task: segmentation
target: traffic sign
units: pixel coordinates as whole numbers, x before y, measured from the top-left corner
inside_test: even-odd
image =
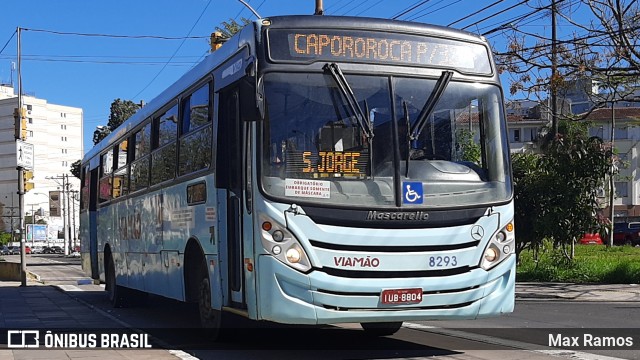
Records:
[[[16,151],[17,167],[21,167],[25,169],[29,169],[32,170],[34,166],[34,148],[33,144],[28,143],[21,140],[16,140]]]

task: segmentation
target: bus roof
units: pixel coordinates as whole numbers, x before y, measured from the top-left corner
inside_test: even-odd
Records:
[[[292,16],[276,16],[263,19],[271,22],[268,28],[294,28],[309,29],[316,28],[320,29],[331,28],[345,28],[357,30],[382,31],[388,31],[411,34],[418,34],[430,36],[437,36],[446,38],[452,36],[459,40],[485,43],[484,37],[470,32],[441,26],[415,22],[377,18],[361,17],[333,16],[299,15]]]
[[[171,85],[164,90],[157,96],[140,109],[110,134],[97,144],[84,155],[82,162],[84,164],[101,153],[104,149],[114,145],[114,142],[166,105],[170,101],[186,90],[196,82],[203,78],[237,51],[240,46],[244,43],[243,39],[253,35],[253,31],[251,26],[246,26],[243,30],[231,38],[218,50],[210,54],[203,60],[187,72]]]

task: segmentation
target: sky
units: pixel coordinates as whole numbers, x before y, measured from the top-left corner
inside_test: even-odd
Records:
[[[0,25],[0,83],[14,83],[17,90],[16,72],[11,68],[17,57],[16,28],[21,27],[22,81],[24,93],[46,100],[50,103],[82,108],[84,115],[84,152],[93,147],[92,136],[96,126],[107,124],[110,106],[114,99],[149,102],[207,55],[208,37],[225,20],[246,18],[252,20],[256,17],[237,0],[139,0],[135,1],[39,0],[6,1],[2,5],[3,16]],[[532,11],[522,0],[421,0],[324,0],[325,15],[391,18],[443,25],[479,33],[485,33]],[[292,14],[313,14],[316,0],[245,0],[263,17]],[[530,32],[544,33],[550,30],[548,17],[537,14],[519,23]],[[487,36],[496,48],[504,45],[503,31],[496,31]]]

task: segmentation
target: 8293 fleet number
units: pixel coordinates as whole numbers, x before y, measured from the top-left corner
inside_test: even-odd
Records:
[[[457,266],[458,262],[456,256],[430,256],[429,259],[428,264],[430,268],[439,268],[452,267]]]

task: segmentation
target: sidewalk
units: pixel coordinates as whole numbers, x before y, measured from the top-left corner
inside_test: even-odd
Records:
[[[582,284],[560,283],[516,283],[516,299],[540,299],[578,301],[613,302],[635,302],[640,301],[640,284]]]
[[[0,360],[19,360],[36,359],[67,360],[94,359],[98,357],[106,360],[137,359],[168,359],[175,360],[179,358],[164,349],[90,349],[86,350],[78,349],[47,349],[43,347],[45,334],[40,334],[40,349],[7,349],[7,343],[8,330],[45,329],[63,329],[70,333],[74,329],[103,329],[107,332],[111,329],[124,329],[123,325],[114,318],[101,314],[85,304],[78,301],[55,286],[47,286],[34,281],[29,281],[26,287],[20,287],[21,282],[11,281],[0,281],[0,330],[5,333],[0,333]]]

